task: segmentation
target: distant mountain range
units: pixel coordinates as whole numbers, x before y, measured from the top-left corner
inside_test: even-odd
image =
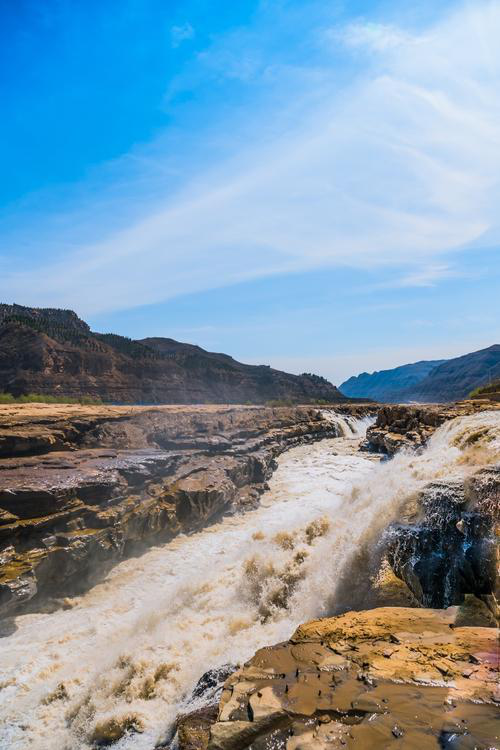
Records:
[[[292,375],[269,367],[242,364],[227,355],[208,352],[197,346],[183,343],[167,338],[148,338],[138,341],[114,334],[95,333],[71,310],[33,308],[16,305],[0,304],[0,389],[16,396],[32,393],[78,398],[88,396],[112,403],[261,403],[275,400],[302,403],[349,401],[325,378],[312,374]]]
[[[433,361],[421,361],[416,363],[403,365],[389,370],[376,371],[370,374],[365,372],[357,376],[353,376],[344,382],[339,388],[345,395],[352,396],[363,393],[368,397],[378,401],[387,402],[398,401],[397,394],[416,385],[429,375],[432,370],[447,360],[435,360]]]
[[[471,391],[500,377],[500,345],[493,346],[449,360],[423,361],[369,374],[365,373],[350,378],[338,387],[345,396],[367,398],[392,403],[413,401],[420,402],[445,402],[459,400],[467,397]]]

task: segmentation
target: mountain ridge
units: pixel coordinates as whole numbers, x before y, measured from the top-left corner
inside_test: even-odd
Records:
[[[475,388],[485,385],[493,379],[500,376],[500,344],[494,344],[489,347],[451,359],[436,368],[425,378],[420,382],[412,393],[413,399],[423,402],[431,400],[442,402],[466,398]]]
[[[376,400],[392,402],[398,402],[397,394],[407,388],[414,386],[422,380],[436,367],[443,363],[447,360],[420,360],[420,361],[370,373],[364,372],[351,377],[339,386],[339,390],[349,397],[357,397],[362,393],[367,397],[371,397]]]
[[[431,402],[442,403],[466,398],[474,389],[488,384],[492,379],[500,378],[500,345],[494,344],[489,347],[446,360],[422,361],[387,370],[365,373],[350,378],[339,386],[339,390],[346,395],[374,399],[388,403],[409,402],[413,401],[421,403]],[[407,377],[414,382],[403,382]]]
[[[168,338],[153,337],[137,340],[111,333],[96,333],[71,310],[28,307],[1,303],[0,308],[0,389],[17,396],[31,392],[72,397],[90,396],[114,403],[262,403],[273,400],[300,403],[324,402],[328,403],[351,400],[324,378],[311,374],[294,375],[263,365],[249,365],[239,362],[228,355],[209,352],[194,344],[187,344]]]

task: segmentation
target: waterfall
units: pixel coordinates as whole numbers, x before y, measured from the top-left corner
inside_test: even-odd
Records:
[[[18,616],[12,633],[0,639],[0,747],[16,750],[53,748],[59,750],[83,750],[92,747],[103,735],[122,737],[112,746],[117,750],[153,750],[191,694],[194,685],[206,670],[228,663],[237,664],[247,659],[261,646],[287,639],[299,623],[329,613],[343,572],[360,546],[376,538],[396,516],[403,500],[430,481],[445,477],[461,477],[500,457],[500,414],[486,412],[443,424],[420,453],[402,452],[389,461],[377,463],[355,450],[369,420],[356,421],[335,415],[341,437],[295,448],[281,456],[278,467],[258,509],[229,517],[195,534],[180,537],[116,566],[104,581],[84,595],[65,601],[65,608],[52,613]]]

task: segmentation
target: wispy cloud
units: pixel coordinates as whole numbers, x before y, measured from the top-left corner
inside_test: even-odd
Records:
[[[457,275],[457,272],[452,271],[449,266],[442,264],[434,264],[404,276],[398,281],[398,285],[402,287],[427,287],[434,286],[441,280],[450,278]]]
[[[179,47],[184,41],[192,39],[195,35],[195,31],[192,25],[188,22],[181,25],[175,25],[170,29],[171,43],[172,47],[175,48]]]
[[[409,268],[401,283],[420,286],[439,282],[448,273],[443,254],[478,243],[483,235],[499,233],[500,115],[500,3],[487,2],[461,8],[435,26],[417,34],[391,27],[357,24],[334,32],[343,35],[349,46],[367,46],[371,53],[364,75],[339,91],[328,85],[329,59],[325,58],[312,108],[310,91],[303,96],[308,105],[288,128],[262,146],[257,139],[241,146],[239,156],[208,169],[141,218],[98,241],[68,251],[64,259],[27,272],[7,271],[0,281],[0,298],[76,307],[81,313],[92,313],[160,301],[179,294],[231,284],[244,279],[290,271],[340,265],[364,268],[380,265]],[[188,25],[176,29],[177,43],[189,37],[193,30]],[[267,128],[269,118],[280,114],[267,111],[260,114],[262,128]],[[290,91],[290,107],[296,106],[297,91]]]
[[[377,23],[364,23],[359,22],[350,24],[346,27],[341,29],[330,29],[328,35],[333,41],[339,41],[352,48],[358,48],[367,49],[374,52],[386,52],[403,46],[407,46],[424,42],[426,38],[416,37],[395,26]]]

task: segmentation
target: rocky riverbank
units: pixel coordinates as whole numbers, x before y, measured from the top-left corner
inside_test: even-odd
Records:
[[[430,483],[409,506],[404,518],[389,528],[385,536],[389,564],[398,578],[404,581],[418,602],[424,606],[440,608],[462,603],[468,594],[484,602],[490,609],[493,616],[497,614],[495,599],[500,593],[497,571],[498,544],[497,535],[500,528],[500,465],[482,468],[465,481],[441,481]]]
[[[38,607],[50,597],[59,598],[87,588],[107,571],[111,564],[150,545],[199,528],[224,511],[254,506],[273,470],[277,456],[291,446],[339,434],[339,425],[326,417],[327,412],[308,407],[116,407],[46,405],[0,406],[0,614],[12,614],[28,607]],[[358,415],[367,412],[364,406],[345,406],[344,412]]]
[[[446,422],[457,417],[470,415],[487,410],[500,410],[500,403],[486,400],[480,401],[471,400],[449,404],[438,405],[428,404],[420,406],[404,405],[383,405],[378,409],[376,422],[368,429],[365,447],[370,450],[394,456],[401,448],[422,448],[436,429]]]
[[[491,669],[481,661],[491,645],[494,603],[491,559],[498,506],[498,473],[494,468],[500,458],[500,414],[491,410],[443,423],[417,451],[401,451],[389,460],[358,450],[367,424],[319,408],[271,409],[236,407],[182,408],[26,407],[6,413],[1,431],[18,455],[1,459],[4,551],[12,556],[3,571],[38,587],[31,599],[16,601],[13,585],[4,612],[22,613],[1,623],[2,674],[0,743],[13,748],[58,746],[93,750],[106,745],[132,749],[160,747],[202,750],[210,742],[230,742],[236,748],[279,749],[391,746],[391,742],[411,748],[494,748],[489,712],[494,700],[487,693],[455,693],[468,679],[490,685]],[[262,654],[279,652],[287,642],[295,662],[250,673]],[[278,725],[250,727],[290,691],[297,703],[278,707]],[[462,703],[465,734],[444,723]],[[325,616],[325,633],[290,636],[301,621],[322,629]],[[241,712],[220,713],[241,691]],[[342,431],[348,437],[302,445]],[[451,611],[434,613],[421,606],[443,608],[456,605]],[[295,449],[282,456],[273,472],[277,454],[295,444]],[[98,585],[87,587],[120,560]],[[374,710],[370,699],[380,699],[381,711]],[[179,746],[172,741],[177,719]],[[405,646],[395,654],[379,650]],[[413,613],[398,620],[392,612]],[[321,683],[311,694],[311,679]],[[269,490],[258,499],[269,478]],[[32,564],[24,574],[18,566]],[[434,617],[446,619],[434,627]]]
[[[441,424],[455,416],[478,415],[445,428],[442,445],[430,444],[428,452],[455,450],[466,469],[461,479],[444,475],[401,499],[398,520],[360,551],[346,570],[346,579],[335,594],[345,599],[345,588],[351,586],[350,606],[356,609],[361,598],[371,610],[349,612],[301,625],[287,642],[264,648],[229,676],[208,672],[196,687],[205,697],[204,705],[177,717],[177,739],[179,750],[319,750],[409,748],[413,750],[491,750],[500,748],[498,723],[500,651],[498,641],[498,536],[500,525],[500,415],[480,415],[477,405],[463,404],[445,408],[382,407],[377,424],[367,432],[375,434],[376,448],[393,455],[399,447],[419,447],[420,459],[399,456],[393,470],[419,474],[425,466],[424,446]]]
[[[455,626],[457,609],[438,611],[391,607],[362,612],[350,612],[338,617],[310,622],[299,627],[288,642],[259,650],[254,657],[226,681],[218,709],[207,708],[179,718],[182,750],[263,750],[270,747],[280,750],[330,750],[345,748],[380,750],[403,747],[415,750],[436,750],[440,748],[498,748],[498,634],[492,629]]]

